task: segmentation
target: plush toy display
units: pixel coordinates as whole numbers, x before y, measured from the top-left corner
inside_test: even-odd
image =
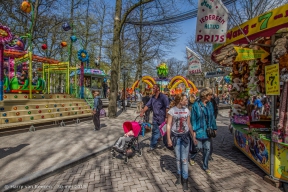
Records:
[[[281,38],[276,40],[274,44],[275,48],[274,46],[273,53],[273,58],[272,58],[275,63],[279,62],[279,58],[286,54],[287,53],[288,43],[288,39],[287,41],[288,36],[286,35]]]
[[[238,78],[234,78],[233,81],[234,83],[231,85],[233,86],[232,89],[237,89],[235,90],[239,91],[241,90],[241,86],[242,84],[240,79]]]

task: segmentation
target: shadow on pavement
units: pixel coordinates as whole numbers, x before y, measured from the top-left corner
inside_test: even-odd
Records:
[[[30,144],[21,144],[16,147],[10,147],[4,148],[0,148],[0,159],[1,159],[7,156],[17,152],[24,148],[25,147],[29,145]]]

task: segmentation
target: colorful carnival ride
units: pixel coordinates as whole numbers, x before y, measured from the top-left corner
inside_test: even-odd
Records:
[[[194,93],[194,94],[198,92],[198,90],[192,81],[189,80],[183,76],[176,76],[171,79],[172,80],[166,79],[162,79],[154,78],[150,76],[143,76],[141,80],[137,80],[132,86],[129,90],[130,92],[134,92],[134,90],[140,86],[140,82],[142,81],[142,82],[146,84],[146,88],[149,89],[151,89],[152,88],[154,84],[159,84],[162,92],[166,89],[167,87],[172,95],[181,93],[184,91],[185,91],[182,87],[178,87],[181,83],[184,84],[187,93],[188,91],[190,94]]]
[[[46,85],[45,81],[42,77],[38,77],[37,72],[40,69],[30,69],[27,65],[27,61],[29,60],[29,56],[28,52],[24,50],[25,45],[23,41],[20,37],[14,37],[12,41],[8,44],[6,44],[4,51],[4,59],[5,59],[3,67],[4,71],[3,78],[3,89],[4,93],[29,93],[30,87],[30,80],[28,71],[31,70],[35,71],[32,76],[31,89],[31,93],[40,93],[44,90]],[[49,64],[58,64],[59,61],[35,55],[32,55],[32,62],[39,62]]]
[[[171,95],[182,93],[183,91],[192,94],[194,94],[198,92],[198,90],[192,81],[188,80],[186,77],[178,75],[173,77],[172,79],[168,79],[167,77],[168,73],[168,69],[165,63],[160,63],[157,68],[157,72],[158,78],[154,78],[150,76],[143,76],[141,80],[137,80],[128,91],[132,93],[135,89],[140,87],[140,85],[141,81],[146,84],[146,89],[151,89],[155,83],[160,85],[160,90],[163,92],[167,90],[169,90]],[[180,84],[184,85],[184,87],[179,87]],[[185,91],[184,89],[185,86]]]

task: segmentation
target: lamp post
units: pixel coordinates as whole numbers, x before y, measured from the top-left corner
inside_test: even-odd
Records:
[[[127,107],[125,105],[126,95],[125,80],[128,73],[128,70],[125,66],[121,68],[121,72],[123,77],[123,88],[124,92],[123,90],[124,98],[122,102],[124,103],[122,103],[123,107],[123,111],[127,110],[125,108]]]

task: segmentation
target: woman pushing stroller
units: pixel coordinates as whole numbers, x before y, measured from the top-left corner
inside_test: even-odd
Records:
[[[188,190],[188,157],[190,146],[190,138],[189,131],[192,136],[194,141],[196,142],[195,137],[195,133],[193,132],[190,120],[190,110],[186,107],[188,103],[188,97],[184,94],[180,94],[175,96],[174,101],[172,101],[170,105],[171,107],[168,112],[167,131],[167,136],[168,146],[170,147],[173,145],[176,157],[177,169],[177,179],[175,183],[177,185],[182,183],[183,187],[183,190]],[[181,180],[182,177],[182,182]]]

